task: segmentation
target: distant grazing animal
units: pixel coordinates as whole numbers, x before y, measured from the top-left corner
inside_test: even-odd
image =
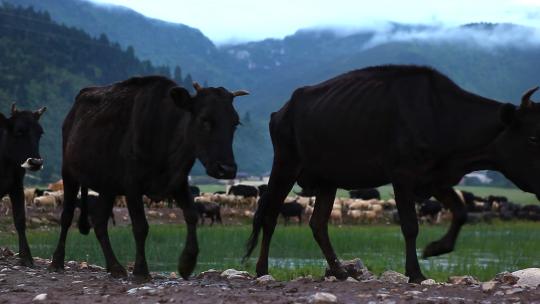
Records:
[[[259,232],[263,230],[263,238],[256,270],[258,276],[267,274],[270,243],[282,202],[296,182],[302,188],[316,189],[316,201],[310,225],[333,275],[340,279],[346,279],[349,275],[338,259],[329,239],[327,225],[337,188],[354,189],[380,186],[392,183],[406,249],[405,272],[412,282],[418,283],[426,279],[421,271],[416,253],[416,240],[419,230],[414,200],[433,196],[452,211],[452,222],[448,231],[440,240],[430,243],[424,250],[424,257],[436,256],[453,250],[460,228],[467,220],[467,211],[452,188],[468,172],[487,169],[500,171],[523,190],[540,195],[540,105],[534,104],[529,98],[538,88],[525,92],[520,107],[495,101],[465,91],[445,76],[433,69],[426,67],[390,65],[366,68],[349,72],[318,84],[297,89],[287,103],[270,118],[270,132],[274,150],[274,157],[268,191],[260,200],[253,222],[253,231],[248,242],[247,257],[257,245]]]
[[[524,205],[526,206],[522,206],[518,212],[518,218],[528,220],[536,221],[540,221],[540,206],[538,205]]]
[[[437,218],[443,207],[441,203],[435,200],[429,199],[425,199],[427,200],[423,200],[420,204],[420,207],[418,211],[418,216],[421,218],[427,218],[430,223],[434,223],[437,222]]]
[[[301,225],[302,223],[302,215],[304,212],[304,206],[295,201],[292,202],[283,204],[280,211],[281,215],[283,216],[285,220],[285,224],[287,225],[291,217],[297,217],[298,219],[298,224]]]
[[[379,192],[378,189],[372,188],[368,188],[364,189],[358,189],[350,190],[349,193],[350,198],[355,199],[361,199],[365,200],[374,199],[380,200],[381,197]]]
[[[247,197],[255,197],[255,199],[258,195],[258,190],[256,187],[252,186],[239,184],[240,185],[237,185],[231,186],[228,192],[229,195],[233,195]]]
[[[262,184],[257,187],[258,189],[259,196],[261,196],[267,191],[268,187],[268,185],[266,184]]]
[[[197,197],[201,195],[200,188],[196,186],[190,185],[189,187],[191,194],[193,197]]]
[[[201,225],[204,225],[204,218],[210,218],[211,222],[210,225],[213,225],[214,221],[216,221],[221,224],[222,222],[220,209],[220,205],[216,203],[212,202],[195,202],[194,204],[199,216],[201,223]]]
[[[40,125],[39,120],[46,109],[45,107],[34,112],[30,111],[18,111],[13,103],[11,110],[11,115],[8,119],[0,112],[0,198],[8,194],[12,205],[12,211],[14,223],[18,235],[19,245],[19,264],[29,267],[33,265],[33,261],[25,233],[26,227],[25,204],[25,196],[23,182],[26,168],[31,171],[36,171],[42,169],[43,161],[39,152],[39,143],[44,130]]]
[[[240,119],[233,106],[233,100],[236,96],[247,95],[245,91],[230,92],[223,88],[203,88],[194,82],[195,95],[191,95],[186,89],[178,86],[173,81],[161,76],[134,77],[108,86],[86,88],[81,90],[63,124],[63,154],[62,173],[65,195],[65,199],[61,222],[62,228],[58,244],[49,268],[54,271],[60,271],[64,266],[66,235],[72,221],[77,195],[81,188],[81,215],[79,221],[79,231],[84,234],[89,232],[87,193],[89,187],[99,193],[99,200],[91,212],[95,233],[104,253],[107,271],[114,277],[125,277],[127,273],[114,254],[108,237],[107,222],[117,195],[125,195],[135,238],[136,251],[133,275],[138,280],[148,280],[150,276],[145,256],[145,243],[148,232],[148,225],[144,211],[143,194],[156,202],[172,197],[182,209],[187,226],[186,244],[179,260],[178,272],[184,278],[188,278],[195,266],[199,250],[197,243],[196,228],[198,218],[188,183],[188,175],[196,159],[200,160],[209,175],[215,178],[226,179],[234,178],[237,170],[232,148],[233,135]]]

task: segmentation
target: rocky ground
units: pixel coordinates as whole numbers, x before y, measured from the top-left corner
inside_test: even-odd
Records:
[[[4,248],[0,250],[0,303],[184,303],[357,303],[540,303],[540,269],[531,269],[521,273],[504,273],[497,276],[493,281],[481,283],[470,277],[451,277],[451,283],[438,283],[431,280],[424,281],[422,285],[406,283],[407,278],[396,272],[386,272],[378,278],[373,277],[364,267],[357,279],[350,278],[346,281],[338,281],[331,277],[324,279],[300,278],[287,282],[275,281],[269,276],[256,279],[244,272],[232,270],[220,271],[210,270],[197,275],[188,281],[177,278],[175,273],[165,274],[153,273],[153,280],[147,283],[139,284],[130,280],[113,279],[100,267],[72,261],[67,263],[65,273],[51,273],[47,271],[48,260],[36,258],[34,268],[19,267],[17,257],[9,249]],[[353,261],[354,266],[362,267],[361,262]]]

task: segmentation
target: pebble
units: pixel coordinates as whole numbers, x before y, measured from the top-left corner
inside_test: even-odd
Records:
[[[481,284],[481,290],[485,292],[486,292],[490,291],[494,289],[496,285],[496,282],[494,281],[489,281]]]
[[[537,288],[540,284],[540,268],[526,268],[528,269],[519,270],[511,273],[513,275],[519,278],[519,279],[516,284],[521,287],[526,287]]]
[[[43,294],[39,294],[34,297],[32,301],[34,302],[35,301],[43,301],[47,300],[47,294],[45,293],[41,293]]]
[[[394,283],[408,283],[410,278],[400,273],[390,270],[381,274],[380,279],[381,280],[385,282]]]
[[[460,284],[469,285],[475,285],[479,284],[479,281],[473,277],[468,275],[464,276],[453,276],[449,277],[448,283],[462,285]]]
[[[351,282],[358,283],[359,281],[354,278],[350,277],[349,276],[346,280],[347,282]]]
[[[437,284],[435,280],[431,279],[427,279],[423,281],[422,280],[421,285],[433,285]]]
[[[244,277],[244,278],[249,276],[249,273],[245,271],[240,271],[233,269],[228,269],[224,271],[223,271],[220,276],[223,277],[231,278],[231,276],[240,276]]]
[[[330,293],[322,292],[317,292],[309,297],[308,299],[308,303],[318,304],[331,303],[337,303],[337,297],[334,295]]]
[[[270,275],[265,275],[256,279],[256,282],[259,284],[265,284],[271,282],[275,282],[275,279]]]
[[[336,277],[334,276],[327,276],[329,277],[325,277],[324,280],[326,282],[334,282],[338,281]]]

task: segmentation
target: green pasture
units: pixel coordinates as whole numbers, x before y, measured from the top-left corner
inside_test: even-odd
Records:
[[[524,222],[497,222],[494,224],[466,225],[461,235],[455,251],[443,256],[421,261],[421,265],[426,275],[437,280],[444,281],[448,276],[469,274],[486,281],[499,272],[540,266],[540,223]],[[331,226],[330,231],[333,243],[340,258],[345,259],[361,258],[369,268],[377,274],[389,269],[404,272],[404,247],[399,225],[379,226]],[[325,262],[319,249],[312,237],[310,229],[306,226],[280,226],[276,230],[271,249],[271,274],[282,280],[310,274],[316,277],[323,275]],[[240,264],[245,242],[250,232],[250,226],[217,226],[211,227],[203,227],[198,230],[201,251],[196,273],[212,268],[217,269],[237,268],[253,272],[257,254],[245,265]],[[169,272],[176,270],[178,257],[185,238],[186,228],[182,225],[152,225],[146,247],[150,271]],[[73,228],[68,236],[67,249],[67,260],[76,260],[103,265],[102,253],[94,235],[82,236]],[[124,265],[134,260],[134,245],[131,229],[128,227],[110,228],[113,247],[119,259]],[[58,229],[47,231],[29,230],[28,237],[34,256],[51,257],[58,238]],[[437,239],[445,232],[446,226],[422,226],[418,242],[418,253],[430,241]],[[13,232],[0,232],[0,246],[9,246],[16,250],[17,238]]]

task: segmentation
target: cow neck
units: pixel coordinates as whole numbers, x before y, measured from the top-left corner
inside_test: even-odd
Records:
[[[463,109],[466,113],[476,113],[480,119],[475,120],[471,123],[461,123],[461,130],[466,133],[469,140],[466,144],[470,145],[462,147],[461,152],[454,154],[448,162],[448,168],[453,168],[453,170],[460,170],[462,175],[479,170],[498,170],[495,154],[496,140],[507,126],[500,121],[500,111],[503,104],[493,100],[482,98],[484,100],[478,100],[474,103],[467,106]]]

